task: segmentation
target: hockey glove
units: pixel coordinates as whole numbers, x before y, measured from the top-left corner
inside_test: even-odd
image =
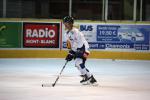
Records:
[[[65,59],[65,60],[70,61],[75,57],[71,54],[68,54]]]
[[[68,55],[66,56],[65,60],[70,61],[74,58],[75,58],[75,52],[71,50],[70,50]]]

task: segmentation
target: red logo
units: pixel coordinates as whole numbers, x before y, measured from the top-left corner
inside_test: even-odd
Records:
[[[24,32],[23,31],[24,35],[23,36],[24,40],[24,47],[37,47],[52,48],[58,48],[59,46],[59,23],[49,23],[51,24],[47,23],[24,23],[24,30],[23,28]]]

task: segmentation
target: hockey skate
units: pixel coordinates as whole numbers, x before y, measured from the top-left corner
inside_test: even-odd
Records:
[[[98,84],[96,80],[93,75],[92,75],[89,80],[90,80],[90,84],[94,86],[98,86]]]
[[[88,80],[90,79],[86,76],[88,75],[80,75],[83,79],[79,82],[83,85],[85,85],[89,84]]]
[[[93,76],[92,74],[92,76],[88,78],[87,75],[81,75],[81,76],[83,79],[79,82],[83,85],[94,85],[94,86],[98,85],[96,80]]]

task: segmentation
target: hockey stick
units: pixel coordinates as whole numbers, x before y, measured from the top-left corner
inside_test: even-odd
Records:
[[[65,67],[68,62],[67,60],[65,63],[65,64],[61,70],[55,81],[52,85],[54,87],[56,84],[63,71]]]

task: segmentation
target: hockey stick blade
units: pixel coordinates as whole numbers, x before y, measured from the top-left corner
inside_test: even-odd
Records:
[[[54,87],[58,80],[60,76],[59,74],[57,78],[55,81],[52,85]]]
[[[54,87],[53,84],[47,84],[49,83],[45,84],[42,84],[42,87]]]

